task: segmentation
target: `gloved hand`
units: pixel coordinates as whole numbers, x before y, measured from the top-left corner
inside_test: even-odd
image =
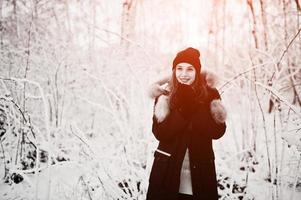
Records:
[[[190,119],[190,118],[196,110],[197,106],[196,94],[195,93],[192,87],[189,85],[179,83],[179,86],[177,90],[175,95],[176,99],[176,107],[182,116],[186,119]]]

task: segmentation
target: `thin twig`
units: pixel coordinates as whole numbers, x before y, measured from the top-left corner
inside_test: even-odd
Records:
[[[80,178],[79,178],[83,183],[86,188],[86,192],[87,192],[90,200],[92,200],[92,197],[90,193],[88,184],[86,183],[83,177],[84,176],[80,176]]]
[[[259,85],[264,88],[271,92],[272,94],[285,104],[293,111],[295,112],[295,114],[299,116],[300,118],[301,116],[300,111],[298,111],[296,107],[291,104],[283,97],[273,88],[262,84],[263,83],[257,82],[254,83],[258,85]]]
[[[51,185],[50,176],[50,172],[51,158],[55,156],[52,155],[50,139],[51,141],[50,130],[49,117],[47,99],[46,101],[46,96],[42,87],[39,83],[25,78],[4,78],[0,77],[0,79],[5,80],[9,80],[14,81],[17,83],[29,83],[37,87],[40,93],[41,98],[43,103],[44,109],[44,118],[47,140],[49,155],[48,153],[49,158],[47,162],[48,170],[48,174],[46,180],[48,184],[47,196],[47,200],[50,198],[50,194],[49,192]],[[38,172],[37,170],[35,174],[36,176],[36,185],[35,198],[36,200],[38,196],[37,192],[38,184]],[[39,148],[37,145],[36,152],[37,150],[36,167],[40,166],[39,165]]]
[[[23,119],[26,124],[27,125],[28,125],[34,138],[35,138],[35,134],[36,135],[33,130],[32,124],[31,124],[30,120],[27,120],[24,113],[21,109],[19,105],[12,99],[4,98],[5,97],[0,97],[0,100],[9,101],[13,103],[17,108],[21,115]],[[31,142],[34,147],[36,148],[35,144]]]
[[[278,62],[277,61],[277,66],[279,66],[281,61],[282,61],[282,60],[284,56],[287,52],[289,48],[294,41],[300,33],[301,32],[301,28],[299,28],[298,32],[297,32],[286,48],[283,52]]]
[[[233,78],[224,83],[219,89],[221,90],[222,88],[229,84],[236,79],[245,74],[257,68],[262,67],[263,67],[268,64],[271,64],[271,62],[267,62],[265,63],[258,64],[256,65],[252,65],[251,68],[250,68],[245,71],[241,72],[233,77]]]
[[[4,148],[2,142],[1,138],[0,137],[0,141],[3,154],[4,164],[5,173],[4,174],[4,179],[6,177],[7,173],[6,161]]]
[[[85,23],[89,24],[89,25],[94,27],[96,30],[105,32],[118,37],[123,40],[127,41],[127,42],[140,48],[143,52],[149,59],[150,60],[152,60],[156,62],[159,66],[164,67],[164,64],[157,59],[153,59],[153,55],[152,57],[151,53],[147,52],[144,47],[140,44],[128,38],[123,36],[119,33],[112,31],[108,29],[102,28],[99,27],[94,24],[89,23],[91,22],[85,20]],[[103,39],[102,40],[103,42]]]

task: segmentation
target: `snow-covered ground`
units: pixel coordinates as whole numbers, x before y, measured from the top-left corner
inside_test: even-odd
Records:
[[[148,95],[148,86],[171,71],[171,65],[175,52],[187,46],[193,46],[201,50],[202,69],[214,72],[219,78],[218,89],[228,113],[226,134],[214,143],[217,175],[220,199],[229,200],[297,200],[301,199],[301,108],[300,104],[301,60],[300,9],[296,1],[241,1],[237,0],[223,1],[190,0],[158,1],[100,1],[96,0],[44,1],[0,1],[0,191],[0,200],[63,199],[115,199],[145,199],[149,175],[153,160],[153,153],[158,143],[151,132],[153,101]]]

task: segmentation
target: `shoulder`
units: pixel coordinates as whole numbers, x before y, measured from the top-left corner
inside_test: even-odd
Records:
[[[219,99],[220,101],[221,97],[219,91],[218,92],[217,88],[213,87],[215,88],[207,87],[208,95],[208,100],[211,101],[217,99]]]

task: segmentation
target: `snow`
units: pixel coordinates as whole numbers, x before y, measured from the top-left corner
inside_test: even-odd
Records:
[[[253,1],[257,27],[256,31],[259,47],[254,46],[254,31],[252,15],[246,1],[235,0],[227,1],[203,1],[196,0],[154,1],[146,0],[134,2],[128,24],[122,24],[122,1],[72,0],[66,1],[0,1],[0,199],[106,199],[145,199],[149,175],[153,160],[153,153],[158,143],[151,131],[153,100],[148,97],[148,88],[153,82],[170,73],[171,64],[176,52],[189,45],[199,48],[201,52],[202,69],[214,71],[219,78],[218,89],[228,113],[226,133],[221,139],[214,141],[215,159],[220,199],[228,200],[243,199],[266,200],[301,200],[301,119],[301,107],[296,96],[300,95],[301,67],[300,52],[301,42],[296,1],[287,2],[285,6],[274,1],[264,1],[267,20],[267,50],[264,45],[264,32],[260,1]]]

